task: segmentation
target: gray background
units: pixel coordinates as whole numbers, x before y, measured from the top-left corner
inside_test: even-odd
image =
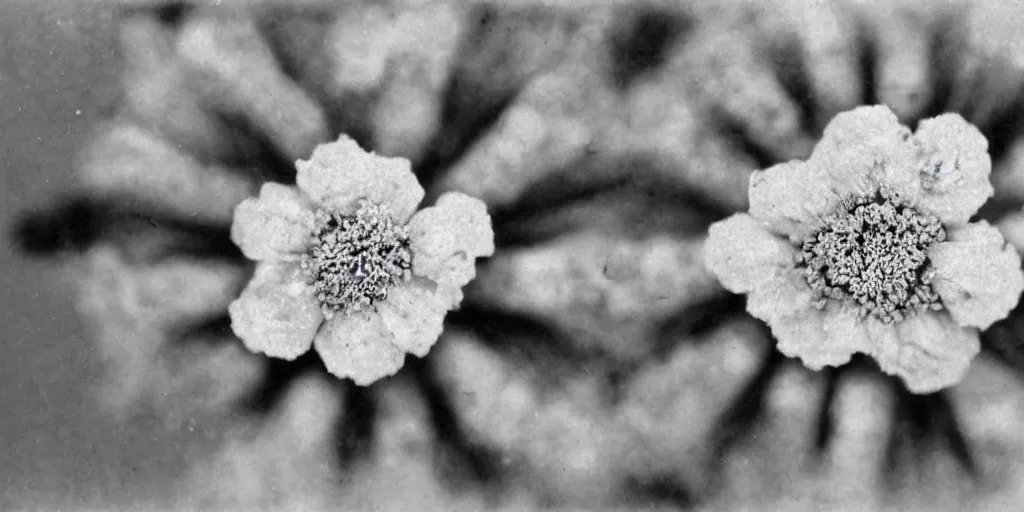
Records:
[[[5,241],[0,246],[0,332],[3,336],[0,361],[0,510],[104,508],[136,498],[150,501],[168,493],[168,481],[183,468],[177,444],[181,439],[161,433],[153,420],[140,412],[125,424],[99,410],[93,391],[102,369],[74,313],[67,286],[61,283],[58,262],[23,259],[6,240],[15,215],[46,204],[72,189],[74,152],[90,134],[90,128],[113,102],[117,92],[117,50],[110,7],[93,0],[0,0],[0,170],[5,184],[0,189],[0,223]]]

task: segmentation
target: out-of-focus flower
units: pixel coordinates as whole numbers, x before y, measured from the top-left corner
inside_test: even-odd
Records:
[[[712,226],[705,251],[707,265],[732,292],[748,294],[747,311],[770,324],[782,353],[799,358],[812,369],[845,364],[856,351],[871,355],[885,372],[900,376],[912,392],[928,393],[957,383],[979,349],[978,331],[1004,317],[1015,306],[1024,287],[1020,256],[988,222],[967,222],[994,191],[988,181],[991,165],[984,136],[956,113],[923,120],[913,135],[886,106],[861,107],[835,117],[807,162],[791,161],[755,173],[749,185],[750,212],[737,214]]]
[[[297,187],[267,182],[258,196],[238,205],[230,234],[245,256],[259,262],[251,282],[229,309],[233,329],[251,351],[291,360],[315,347],[330,372],[364,386],[394,373],[403,365],[406,352],[424,357],[440,335],[445,314],[462,302],[461,288],[475,277],[475,258],[493,254],[494,246],[490,220],[483,202],[458,192],[442,194],[435,206],[415,212],[425,193],[411,171],[409,161],[364,152],[353,140],[343,135],[335,142],[318,146],[309,161],[297,161]]]

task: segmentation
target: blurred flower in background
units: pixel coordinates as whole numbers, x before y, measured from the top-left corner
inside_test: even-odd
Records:
[[[1021,240],[1019,157],[1023,71],[1006,31],[993,30],[1003,7],[967,4],[844,2],[370,2],[268,2],[124,3],[117,19],[124,65],[119,106],[81,154],[77,199],[22,222],[18,239],[39,254],[63,251],[80,309],[108,366],[103,397],[112,411],[128,414],[143,407],[157,411],[168,429],[201,428],[218,446],[189,457],[189,474],[171,483],[183,509],[572,509],[741,510],[755,508],[1010,510],[1018,500],[1024,457],[1019,310],[980,334],[982,350],[958,386],[918,396],[863,357],[835,370],[811,371],[776,351],[770,334],[702,262],[709,225],[748,208],[748,185],[755,170],[810,156],[830,119],[861,104],[888,104],[903,124],[956,111],[988,139],[995,193],[975,217],[1000,228],[1011,243]],[[442,207],[457,192],[482,199],[493,222],[495,256],[476,265],[460,309],[447,315],[439,342],[425,357],[406,357],[403,372],[364,388],[335,378],[315,350],[287,360],[252,354],[232,331],[229,307],[259,270],[232,241],[232,216],[303,180],[293,164],[342,134],[382,157],[408,159],[427,203]]]

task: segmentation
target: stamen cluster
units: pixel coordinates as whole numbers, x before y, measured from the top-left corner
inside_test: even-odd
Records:
[[[872,315],[886,323],[899,322],[909,312],[921,309],[942,309],[938,295],[931,286],[934,270],[927,259],[927,249],[946,238],[945,230],[936,217],[923,214],[906,204],[893,192],[882,188],[873,196],[848,198],[830,215],[823,220],[822,227],[803,243],[798,258],[798,265],[804,267],[804,274],[814,293],[817,306],[823,308],[829,299],[845,302],[859,309],[861,316]]]
[[[396,226],[387,211],[382,206],[363,200],[354,215],[344,215],[322,211],[317,212],[316,225],[312,233],[314,241],[310,250],[302,259],[301,265],[316,293],[325,317],[330,318],[336,313],[349,314],[387,298],[389,289],[400,281],[411,279],[411,255],[408,235],[401,226]]]

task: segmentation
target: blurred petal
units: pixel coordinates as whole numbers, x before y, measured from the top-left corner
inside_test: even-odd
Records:
[[[229,310],[232,328],[249,350],[273,357],[291,360],[308,351],[322,320],[321,309],[311,287],[306,284],[299,265],[295,263],[262,262],[258,264],[254,276],[239,298],[230,305]]]
[[[238,291],[246,284],[247,276],[244,268],[231,262],[177,256],[165,257],[157,261],[140,263],[129,259],[122,250],[111,244],[100,242],[83,254],[83,266],[75,266],[73,271],[87,286],[89,309],[98,309],[97,314],[128,319],[135,323],[135,327],[164,332],[205,320],[221,312],[238,296]]]
[[[239,246],[246,257],[253,260],[278,259],[294,257],[306,250],[309,244],[315,221],[314,215],[305,204],[300,194],[296,188],[276,183],[265,183],[262,188],[259,197],[247,199],[237,206],[231,230],[231,240]]]
[[[988,142],[979,130],[956,114],[945,114],[921,121],[915,135],[924,153],[924,168],[919,168],[922,192],[917,204],[920,208],[936,215],[945,225],[957,225],[966,223],[993,194],[994,190],[989,181],[991,169],[991,160],[988,154]]]
[[[661,478],[676,485],[702,489],[713,481],[722,454],[714,442],[710,442],[722,428],[721,420],[741,397],[745,390],[756,378],[768,351],[773,350],[770,338],[764,335],[752,318],[727,322],[697,340],[685,334],[678,337],[671,351],[641,367],[623,383],[616,413],[623,429],[631,439],[622,461],[628,468],[623,472],[633,478],[644,479]]]
[[[564,61],[532,77],[515,97],[516,101],[502,112],[492,127],[474,143],[453,164],[438,186],[442,190],[457,190],[479,198],[492,207],[508,206],[516,201],[530,188],[552,172],[566,168],[579,159],[586,157],[595,146],[599,133],[609,125],[619,105],[619,94],[602,72],[607,49],[598,38],[603,37],[606,11],[597,9],[593,21],[586,22],[568,46]]]
[[[881,369],[889,374],[901,377],[911,392],[921,394],[931,393],[956,384],[961,380],[971,361],[980,352],[980,344],[977,330],[958,326],[946,312],[922,312],[908,317],[895,326],[898,337],[898,350],[888,354],[873,354]]]
[[[339,314],[326,321],[314,339],[314,345],[329,372],[340,378],[351,378],[357,385],[367,386],[382,378],[395,374],[404,364],[405,353],[393,344],[394,339],[383,322],[381,315],[371,310],[363,310],[346,315]]]
[[[984,221],[949,230],[947,240],[930,248],[928,255],[936,270],[933,285],[953,319],[960,325],[986,329],[993,323],[1005,317],[1017,304],[1021,293],[1024,289],[1024,275],[1021,271],[1021,258],[1015,249],[1007,244],[1000,232]]]
[[[289,162],[308,154],[313,148],[327,139],[328,130],[326,117],[322,109],[309,94],[283,73],[272,49],[254,22],[243,17],[212,17],[196,16],[187,20],[180,30],[177,49],[187,69],[189,83],[206,104],[223,113],[240,116],[257,128]]]
[[[828,124],[808,163],[816,172],[829,177],[836,194],[842,197],[853,195],[869,195],[874,193],[880,185],[886,185],[912,201],[918,194],[918,183],[912,147],[907,141],[911,134],[910,130],[900,124],[895,114],[886,106],[863,106],[837,115]]]
[[[330,378],[317,372],[307,372],[283,389],[279,405],[258,418],[230,418],[241,425],[226,431],[222,442],[208,444],[210,451],[196,458],[182,483],[179,501],[172,510],[211,510],[256,511],[279,510],[305,511],[341,509],[337,504],[341,496],[337,482],[341,464],[336,455],[336,442],[339,424],[346,419],[346,402],[339,398],[338,386]]]
[[[705,247],[705,265],[714,273],[727,289],[735,293],[745,293],[759,286],[762,282],[783,269],[794,268],[794,248],[782,239],[768,232],[762,224],[748,214],[740,213],[715,223],[710,228]]]
[[[821,468],[813,471],[814,491],[828,496],[827,503],[856,503],[860,510],[884,510],[888,481],[878,477],[880,469],[891,463],[891,445],[889,441],[892,435],[896,398],[887,380],[877,373],[861,372],[848,372],[839,377],[829,410],[814,411],[815,419],[827,414],[832,423],[826,448],[817,455],[824,463]],[[829,401],[813,403],[812,408],[819,403],[826,405]]]
[[[122,63],[121,76],[121,110],[130,118],[146,129],[159,134],[178,148],[188,152],[201,161],[226,160],[238,156],[240,150],[238,136],[233,136],[223,120],[200,104],[198,97],[187,90],[185,75],[181,61],[175,50],[175,29],[160,22],[156,14],[121,16],[118,21],[120,59]]]
[[[877,95],[879,102],[891,107],[902,121],[908,121],[920,118],[934,96],[932,75],[934,38],[928,32],[935,29],[914,14],[896,10],[872,18],[875,46],[878,54],[875,71],[877,78]]]
[[[382,6],[368,4],[358,8],[348,9],[336,18],[331,24],[325,35],[325,42],[328,72],[330,79],[327,86],[332,94],[339,95],[344,91],[370,92],[380,85],[386,78],[389,62],[389,57],[397,43],[402,40],[401,35],[394,32],[395,16]]]
[[[413,174],[409,160],[398,158],[388,158],[362,150],[354,140],[343,134],[337,141],[317,146],[309,160],[296,161],[298,187],[316,203],[329,210],[344,214],[354,213],[359,199],[366,199],[386,207],[399,224],[404,223],[413,214],[424,195],[424,191]]]
[[[417,280],[422,282],[403,283],[391,289],[386,300],[378,304],[378,309],[385,326],[394,337],[393,343],[399,348],[419,357],[424,357],[436,342],[443,329],[443,322],[447,312],[453,304],[452,294],[446,292],[443,285],[436,285],[426,280]]]
[[[372,121],[375,145],[378,151],[388,155],[406,157],[415,162],[420,162],[441,125],[441,116],[447,96],[445,90],[449,83],[452,70],[456,68],[456,58],[463,56],[460,50],[465,41],[465,33],[470,23],[465,11],[469,5],[461,2],[436,2],[405,10],[396,18],[388,17],[391,32],[382,34],[393,42],[393,48],[386,62],[388,79],[382,86],[373,109]],[[351,49],[346,48],[344,54],[352,55]]]
[[[1024,252],[1024,212],[1018,211],[1007,214],[1000,218],[995,224],[1008,243],[1015,247],[1018,253]]]
[[[395,66],[394,78],[381,93],[378,101],[374,106],[371,123],[373,127],[375,146],[382,154],[406,158],[419,163],[428,149],[428,145],[439,129],[443,97],[435,87],[436,84],[422,83],[424,71],[416,67],[422,63],[410,63],[401,67]]]
[[[994,196],[992,200],[998,204],[1024,204],[1024,140],[1019,137],[1008,143],[1003,154],[997,161],[993,162],[994,168],[989,180],[994,188]]]
[[[230,223],[235,206],[257,191],[256,176],[243,170],[204,165],[189,154],[181,152],[170,142],[132,123],[116,122],[104,128],[88,147],[78,168],[78,174],[89,191],[101,197],[116,199],[129,199],[148,210],[189,220],[226,226]]]
[[[687,79],[682,82],[692,86],[694,98],[698,104],[723,117],[753,143],[779,161],[805,156],[814,144],[801,127],[800,108],[779,80],[777,72],[758,52],[756,46],[733,31],[712,29],[699,32],[687,42],[685,55],[689,57]]]
[[[594,144],[606,153],[620,155],[638,151],[650,157],[657,167],[664,167],[668,172],[661,173],[670,183],[677,184],[730,212],[747,210],[748,204],[748,186],[750,173],[758,167],[752,156],[744,152],[734,151],[729,142],[715,133],[713,128],[700,121],[703,115],[682,85],[691,75],[691,69],[683,58],[665,63],[663,70],[650,80],[632,85],[626,93],[623,106],[625,114],[619,119],[614,119]]]
[[[857,17],[848,12],[839,2],[813,2],[797,1],[778,4],[794,11],[797,31],[812,98],[821,114],[827,117],[818,121],[822,123],[836,113],[856,106],[863,98],[862,84],[863,80],[860,61],[860,45],[857,41],[858,37]]]
[[[413,256],[413,271],[416,275],[425,276],[442,285],[462,287],[475,277],[475,258],[493,255],[494,251],[494,236],[489,215],[483,202],[477,199],[458,192],[450,192],[442,195],[435,206],[423,209],[410,220],[408,228]]]
[[[827,177],[814,171],[812,167],[800,161],[792,161],[787,163],[781,163],[764,170],[754,172],[751,176],[749,186],[749,214],[761,221],[774,232],[788,236],[792,241],[801,241],[816,230],[822,217],[830,213],[840,199],[830,187]]]

